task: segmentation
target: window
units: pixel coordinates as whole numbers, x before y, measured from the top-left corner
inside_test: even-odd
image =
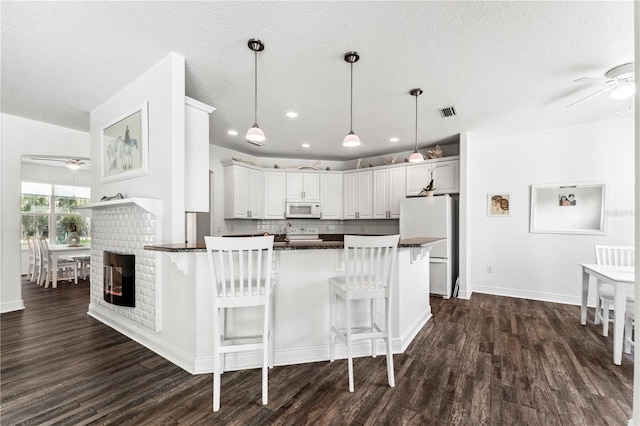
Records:
[[[82,216],[76,211],[74,207],[90,203],[90,189],[85,187],[79,187],[26,182],[22,182],[21,213],[21,247],[26,248],[26,236],[47,237],[51,244],[65,244],[70,232],[76,232],[80,238],[82,243],[90,243],[90,219]]]

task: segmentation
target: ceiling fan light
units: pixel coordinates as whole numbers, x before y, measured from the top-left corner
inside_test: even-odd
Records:
[[[344,138],[343,142],[343,146],[346,147],[356,147],[360,145],[361,143],[359,137],[351,130],[345,138]]]
[[[71,169],[72,170],[78,170],[80,168],[80,164],[73,162],[69,162],[68,164],[67,162],[67,167]]]
[[[636,88],[634,83],[631,83],[623,85],[617,87],[610,92],[610,98],[617,100],[623,100],[627,99],[631,97],[635,94]]]
[[[416,151],[417,152],[412,153],[408,161],[411,162],[420,162],[424,160],[424,158],[422,154]]]
[[[248,141],[255,142],[262,142],[266,140],[265,134],[264,134],[263,130],[258,127],[257,123],[250,128],[248,130],[246,134],[246,138]]]

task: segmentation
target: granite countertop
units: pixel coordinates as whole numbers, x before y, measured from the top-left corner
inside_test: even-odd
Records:
[[[321,241],[283,241],[278,238],[274,239],[274,250],[302,250],[331,249],[344,248],[343,235],[330,234],[320,235]],[[206,248],[204,242],[198,242],[196,243],[183,243],[154,245],[144,246],[145,250],[165,252],[205,252]],[[398,247],[404,248],[407,247],[419,247],[437,242],[443,240],[443,238],[418,237],[400,240]]]

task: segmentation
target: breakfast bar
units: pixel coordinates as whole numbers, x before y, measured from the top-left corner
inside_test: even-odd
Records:
[[[274,361],[277,366],[329,360],[329,302],[328,277],[344,274],[343,243],[341,236],[313,241],[274,241],[272,273],[277,282],[274,292],[274,316],[273,335],[275,347]],[[164,356],[193,374],[213,372],[212,296],[207,255],[204,243],[145,246],[145,250],[157,251],[157,265],[162,271],[160,307],[162,312],[161,338],[172,348]],[[431,316],[429,297],[429,253],[432,244],[442,240],[437,238],[413,238],[399,241],[395,271],[396,286],[392,299],[392,345],[394,353],[402,353]],[[249,335],[255,332],[251,328],[260,314],[260,309],[244,308],[228,314],[227,325],[229,335]],[[226,359],[225,370],[253,368],[260,365],[260,355],[256,354],[230,355]],[[368,320],[370,305],[364,304],[357,307],[356,322]],[[355,356],[370,356],[370,343],[354,347]],[[384,353],[383,342],[379,341],[379,353]],[[336,353],[338,358],[346,357],[346,351]],[[374,306],[374,316],[379,310]]]

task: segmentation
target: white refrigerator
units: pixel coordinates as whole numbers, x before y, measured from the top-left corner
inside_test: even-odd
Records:
[[[441,195],[432,197],[420,197],[408,198],[401,200],[399,226],[401,239],[415,237],[428,237],[445,238],[446,240],[434,244],[430,252],[430,293],[440,295],[447,299],[451,297],[457,274],[457,263],[455,258],[457,251],[457,211],[455,201],[448,195]]]

